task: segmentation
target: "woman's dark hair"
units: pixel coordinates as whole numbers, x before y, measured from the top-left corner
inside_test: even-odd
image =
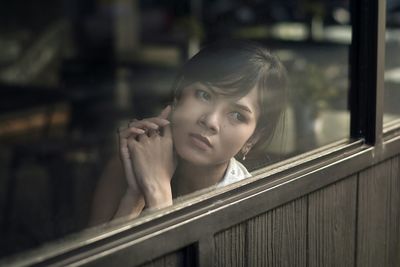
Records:
[[[261,110],[257,125],[255,132],[260,136],[258,144],[262,146],[271,139],[282,112],[285,107],[286,99],[286,70],[278,58],[265,49],[255,43],[246,41],[234,41],[228,42],[220,42],[204,47],[183,66],[174,84],[174,98],[179,100],[183,89],[190,84],[197,82],[205,83],[218,88],[220,93],[232,96],[242,97],[248,94],[253,88],[257,87],[259,95],[259,105]]]

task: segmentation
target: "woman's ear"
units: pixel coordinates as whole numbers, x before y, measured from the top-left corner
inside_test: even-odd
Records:
[[[245,160],[247,154],[252,148],[259,140],[261,136],[261,131],[257,131],[259,132],[253,133],[253,134],[244,145],[241,150],[241,154],[243,155],[243,160]]]

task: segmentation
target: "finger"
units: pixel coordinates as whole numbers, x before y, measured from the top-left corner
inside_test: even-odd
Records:
[[[137,140],[133,138],[129,138],[128,140],[127,138],[127,146],[129,151],[131,152],[138,143],[138,141]]]
[[[160,127],[163,127],[169,124],[171,122],[168,120],[163,118],[157,117],[152,117],[154,118],[149,118],[148,120],[156,124]]]
[[[122,138],[120,134],[118,140],[119,144],[119,148],[120,158],[123,160],[130,158],[128,146],[128,139],[123,137]]]
[[[143,125],[142,121],[140,120],[135,119],[131,121],[129,121],[128,126],[129,127],[142,127]]]
[[[130,128],[126,127],[119,127],[117,131],[118,135],[120,139],[123,138],[127,138],[125,137],[129,136],[129,131],[128,129]]]
[[[157,127],[163,127],[169,124],[170,122],[167,120],[162,118],[156,117],[152,117],[154,118],[148,118],[142,121],[137,121],[128,123],[129,127],[143,127],[143,123],[146,122],[150,122],[155,124],[159,126]]]
[[[128,131],[131,135],[129,137],[133,135],[136,135],[134,136],[144,134],[146,133],[146,130],[139,128],[131,127],[127,129],[129,130]]]
[[[126,149],[128,142],[126,138],[123,138],[119,137],[118,140],[119,142],[120,152],[124,153],[122,154],[126,153],[125,147]]]
[[[159,116],[159,117],[163,119],[167,119],[171,111],[171,107],[169,104],[167,107],[163,109]]]
[[[170,123],[169,125],[165,126],[163,129],[163,137],[170,138],[172,138],[171,127]]]
[[[131,128],[124,127],[120,127],[118,130],[119,137],[123,139],[124,138],[128,138],[133,135],[137,135],[144,134],[146,131],[140,128],[130,127]]]
[[[129,123],[128,126],[131,127],[145,129],[152,129],[156,130],[159,129],[159,125],[158,125],[155,123],[146,119],[147,120],[143,120]]]

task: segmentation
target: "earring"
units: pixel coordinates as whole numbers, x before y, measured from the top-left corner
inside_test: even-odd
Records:
[[[243,155],[242,160],[244,161],[246,160],[246,156],[251,149],[252,148],[252,144],[248,144],[250,143],[247,144],[243,147],[242,152]]]
[[[244,149],[246,150],[242,152],[243,154],[242,160],[245,161],[246,160],[246,156],[250,149]]]

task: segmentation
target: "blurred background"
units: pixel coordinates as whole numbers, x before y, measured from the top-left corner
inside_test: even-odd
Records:
[[[218,0],[44,0],[39,2],[31,0],[3,0],[0,4],[0,253],[2,257],[24,251],[84,229],[87,224],[93,191],[107,161],[117,152],[116,129],[132,118],[140,118],[156,114],[170,99],[172,82],[180,66],[206,43],[229,38],[250,39],[260,42],[278,55],[288,69],[290,80],[289,106],[272,143],[244,162],[251,169],[255,169],[349,137],[348,93],[349,87],[349,49],[351,42],[351,13],[349,1],[345,0]],[[399,99],[400,67],[399,46],[400,1],[387,0],[387,53],[385,77],[385,121],[391,121],[400,115]]]

